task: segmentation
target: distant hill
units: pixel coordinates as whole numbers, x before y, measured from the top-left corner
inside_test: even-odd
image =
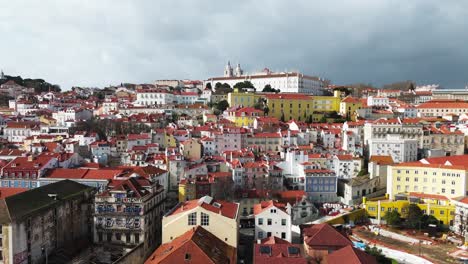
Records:
[[[24,79],[20,76],[11,76],[5,75],[5,79],[1,80],[0,81],[0,85],[7,82],[11,80],[18,84],[19,85],[29,88],[34,88],[35,92],[38,93],[46,92],[51,91],[56,92],[60,92],[61,90],[60,86],[58,85],[51,84],[42,79],[32,79],[28,78]]]

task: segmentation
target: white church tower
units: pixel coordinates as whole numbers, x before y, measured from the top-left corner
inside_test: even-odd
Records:
[[[229,60],[225,68],[224,73],[224,77],[232,77],[233,75],[233,70],[230,64],[230,62]]]
[[[235,70],[235,76],[238,77],[242,76],[243,74],[243,70],[241,68],[240,64],[238,63]]]
[[[5,76],[3,70],[1,70],[0,73],[0,80],[3,80],[7,78]]]

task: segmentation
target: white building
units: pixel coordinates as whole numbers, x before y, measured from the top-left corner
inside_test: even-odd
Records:
[[[298,72],[281,72],[275,73],[266,68],[261,72],[248,75],[244,74],[239,64],[234,74],[229,62],[225,69],[223,77],[216,77],[210,78],[204,82],[205,87],[208,82],[214,87],[217,82],[226,83],[233,87],[237,82],[250,81],[257,90],[257,91],[261,91],[266,85],[270,85],[272,88],[279,89],[283,92],[292,93],[301,93],[319,95],[323,95],[324,91],[324,88],[328,86],[329,81],[318,77],[308,76]]]
[[[381,96],[369,96],[367,99],[367,105],[370,106],[388,106],[389,104],[389,98]]]
[[[402,139],[400,135],[387,134],[385,138],[376,138],[368,140],[369,153],[370,157],[375,155],[380,156],[391,156],[394,162],[399,163],[403,162],[416,161],[417,157],[418,147],[419,143],[417,139]]]
[[[308,163],[308,156],[302,151],[288,151],[284,157],[284,161],[277,164],[277,167],[283,170],[283,175],[286,180],[291,188],[297,190],[305,190],[305,176],[306,178],[305,170],[310,169],[309,167],[314,165]]]
[[[60,126],[67,126],[74,123],[78,121],[89,120],[93,117],[93,113],[91,110],[79,108],[80,109],[72,108],[68,108],[66,109],[52,113],[52,118],[53,118],[57,121],[57,125]]]
[[[287,211],[287,206],[290,207],[290,205],[285,205],[271,200],[269,201],[265,201],[255,205],[254,204],[255,225],[255,238],[256,240],[274,236],[285,240],[291,243],[291,215]]]
[[[362,159],[357,157],[353,157],[352,155],[334,155],[330,165],[331,165],[331,170],[333,170],[338,178],[347,179],[353,178],[354,177],[358,174],[362,167]]]
[[[138,90],[136,94],[136,99],[135,104],[140,105],[148,106],[159,105],[173,104],[176,100],[175,95],[164,89],[147,89],[145,90]]]
[[[3,137],[9,141],[10,142],[16,143],[20,143],[24,141],[24,139],[34,134],[38,134],[40,130],[39,123],[33,122],[20,122],[10,121],[12,122],[7,122],[7,124],[3,132]]]

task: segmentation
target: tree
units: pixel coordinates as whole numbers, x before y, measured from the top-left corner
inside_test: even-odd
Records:
[[[225,100],[221,100],[223,101],[218,102],[215,107],[218,110],[222,112],[226,110],[229,106],[229,103]]]
[[[384,219],[388,225],[393,226],[398,226],[401,222],[401,216],[399,212],[397,211],[387,211],[383,217],[383,221]]]
[[[421,209],[415,204],[411,203],[407,208],[406,225],[411,228],[415,228],[419,226],[421,224],[422,216],[423,218],[423,213]]]
[[[208,82],[205,87],[206,88],[210,89],[211,91],[212,87],[212,86],[210,82]]]
[[[309,115],[309,116],[306,122],[308,123],[312,123],[313,122],[313,118],[312,115]]]
[[[233,88],[237,88],[240,92],[245,90],[247,88],[251,88],[255,89],[254,85],[249,81],[245,81],[243,82],[239,82],[234,85]]]
[[[379,249],[375,246],[372,247],[366,246],[365,251],[368,254],[375,257],[377,261],[377,263],[382,264],[391,264],[392,262],[392,260],[386,257],[383,254],[381,249]]]
[[[432,224],[433,225],[439,226],[439,220],[432,215],[428,215],[424,214],[421,219],[421,224],[422,228],[426,228],[430,225]]]
[[[280,121],[284,123],[285,121],[285,116],[283,111],[280,118]]]
[[[264,116],[267,116],[268,115],[270,110],[268,106],[266,106],[263,108],[264,114]]]
[[[270,84],[267,84],[262,91],[263,92],[270,92],[279,93],[280,91],[280,89],[276,89],[272,88]]]

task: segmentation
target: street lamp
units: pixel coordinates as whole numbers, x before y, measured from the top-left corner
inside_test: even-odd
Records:
[[[48,264],[48,255],[47,248],[45,245],[41,247],[42,254],[45,254],[45,258],[46,262],[44,263]]]

